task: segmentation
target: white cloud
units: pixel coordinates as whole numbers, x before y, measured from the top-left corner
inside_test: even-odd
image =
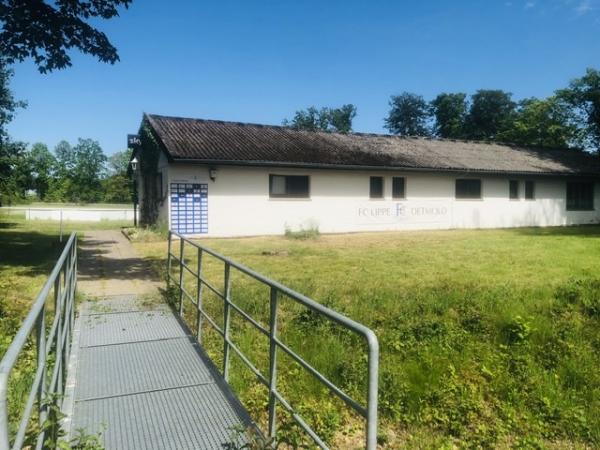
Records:
[[[535,2],[530,0],[525,3],[525,9],[530,9],[535,7]]]

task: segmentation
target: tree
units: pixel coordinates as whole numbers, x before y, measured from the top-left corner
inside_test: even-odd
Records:
[[[68,176],[74,169],[77,163],[77,159],[75,151],[71,145],[66,141],[62,140],[55,146],[54,152],[56,159],[57,164],[57,168],[60,177],[64,177]]]
[[[430,111],[427,103],[422,96],[408,92],[404,92],[399,95],[392,96],[389,103],[390,109],[388,116],[385,120],[385,127],[392,133],[407,136],[430,136],[430,131],[428,125],[428,121],[430,117]]]
[[[465,137],[465,125],[468,107],[466,98],[468,94],[462,93],[440,93],[430,104],[431,112],[435,120],[433,130],[435,135],[442,138],[460,139]]]
[[[77,145],[72,148],[75,155],[75,166],[72,175],[73,190],[71,192],[71,201],[96,202],[102,200],[102,186],[100,181],[105,172],[106,157],[103,152],[98,142],[91,139],[82,139],[80,138]]]
[[[583,77],[571,81],[568,88],[557,91],[557,96],[565,101],[572,107],[574,116],[574,121],[580,128],[582,132],[582,144],[584,147],[591,148],[600,154],[600,71],[589,67]]]
[[[514,118],[516,104],[512,99],[512,94],[501,90],[478,90],[475,94],[471,96],[471,103],[466,122],[467,137],[471,139],[488,140],[496,140],[498,135],[511,127],[511,122]]]
[[[89,22],[96,18],[109,19],[118,16],[118,8],[122,6],[127,8],[132,0],[59,0],[47,2],[43,0],[0,0],[0,21],[2,25],[0,35],[0,55],[10,64],[32,57],[41,73],[71,66],[71,59],[66,52],[72,48],[76,48],[83,52],[97,57],[100,61],[113,64],[119,60],[117,50],[110,42],[105,34],[91,26]]]
[[[104,196],[103,200],[106,202],[117,203],[126,203],[132,201],[132,180],[127,176],[127,171],[131,157],[131,150],[129,149],[124,151],[115,153],[108,158],[108,176],[102,182]]]
[[[126,175],[130,164],[132,149],[128,149],[120,152],[116,152],[107,159],[108,172],[109,176],[112,175]]]
[[[26,191],[30,185],[30,169],[27,163],[26,152],[26,145],[21,142],[6,141],[1,144],[0,163],[0,172],[3,176],[0,176],[0,207],[2,205],[24,197]]]
[[[350,104],[346,104],[338,108],[332,108],[324,107],[319,110],[314,105],[304,110],[297,110],[292,120],[284,119],[282,125],[298,129],[313,131],[328,131],[333,132],[348,133],[352,131],[352,122],[357,112],[356,106]]]
[[[55,147],[56,163],[56,176],[50,185],[47,199],[54,201],[87,202],[95,202],[103,200],[103,193],[101,180],[105,174],[105,164],[107,159],[98,143],[91,139],[80,139],[75,147],[63,140]]]
[[[132,182],[126,175],[113,175],[102,180],[103,201],[110,203],[128,203],[132,201]]]
[[[26,107],[26,102],[15,100],[13,94],[10,89],[10,80],[13,75],[13,71],[7,67],[5,63],[0,60],[0,147],[7,139],[6,125],[11,122],[17,109]]]
[[[63,140],[58,143],[54,148],[55,162],[55,177],[51,180],[46,197],[46,200],[57,202],[69,201],[71,199],[72,187],[72,178],[76,163],[76,155],[74,149],[68,142]]]
[[[352,104],[347,104],[337,108],[329,109],[329,117],[330,127],[335,131],[342,133],[348,133],[352,131],[352,124],[353,120],[357,113],[357,108]]]
[[[56,167],[56,159],[45,144],[41,143],[34,144],[29,152],[30,167],[32,172],[33,182],[33,189],[35,189],[40,200],[44,200],[52,182]]]
[[[571,112],[567,104],[555,96],[544,99],[526,99],[520,102],[513,121],[509,129],[498,134],[498,140],[541,147],[568,147],[575,143],[578,136],[578,127],[573,124]]]

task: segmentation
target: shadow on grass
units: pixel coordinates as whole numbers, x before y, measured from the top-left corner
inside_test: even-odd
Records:
[[[10,233],[0,234],[0,266],[28,266],[35,274],[52,266],[60,254],[65,245],[66,241],[60,242],[57,236],[31,231],[11,231]],[[0,223],[1,226],[6,223]],[[8,228],[4,226],[0,228]]]
[[[15,228],[18,226],[18,223],[12,222],[0,222],[0,229],[4,229]]]

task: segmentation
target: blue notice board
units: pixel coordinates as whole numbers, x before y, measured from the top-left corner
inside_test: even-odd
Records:
[[[208,233],[208,184],[180,183],[170,183],[170,190],[171,212],[171,229],[181,234],[189,234]]]

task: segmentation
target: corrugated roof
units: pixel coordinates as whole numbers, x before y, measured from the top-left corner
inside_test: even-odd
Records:
[[[339,167],[344,168],[362,167],[457,171],[575,175],[600,175],[600,158],[582,151],[570,149],[540,149],[507,144],[356,133],[346,134],[298,130],[287,127],[152,115],[146,115],[147,120],[163,144],[170,159],[214,163],[295,166]]]

